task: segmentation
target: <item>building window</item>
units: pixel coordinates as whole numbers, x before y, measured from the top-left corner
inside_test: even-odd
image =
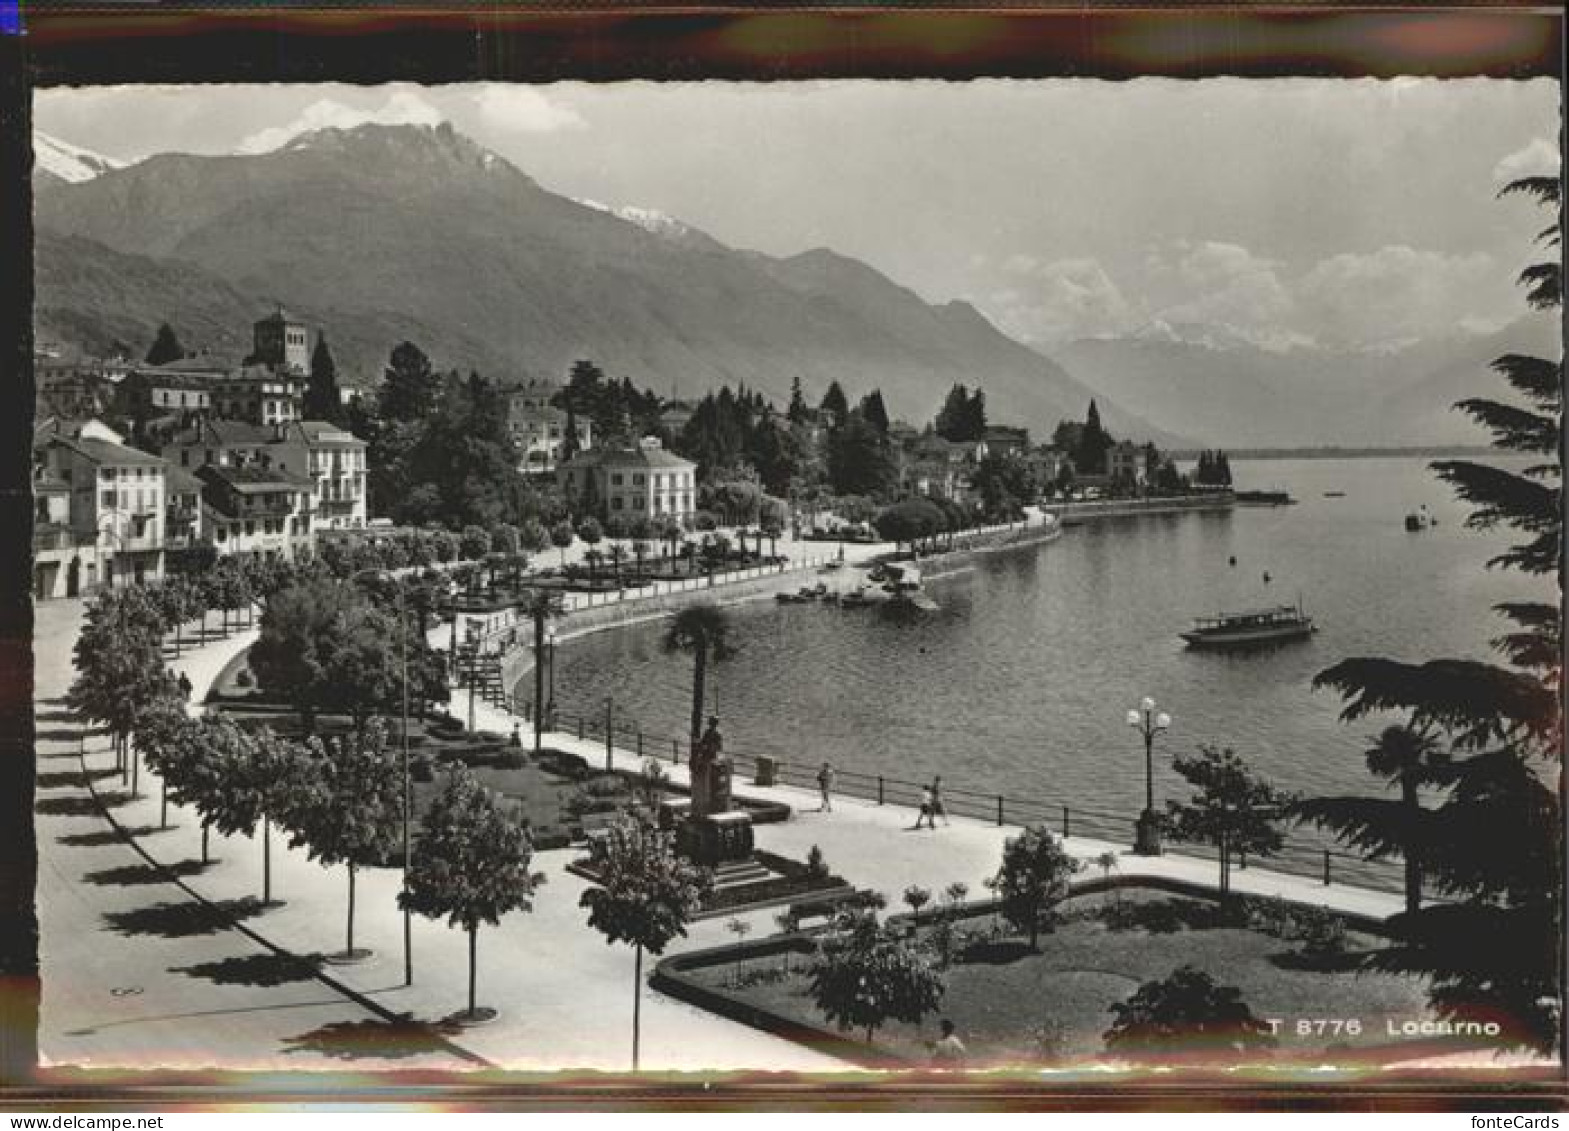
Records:
[[[624,478],[621,473],[614,473],[611,477],[612,485],[616,486],[620,486],[623,484]]]
[[[618,511],[623,509],[623,500],[619,495],[611,499],[612,509]]]
[[[633,479],[634,486],[644,486],[645,482],[645,476],[642,474],[635,474]]]
[[[105,508],[110,509],[114,508],[115,494],[113,490],[107,490],[102,493],[102,500],[101,505]]]

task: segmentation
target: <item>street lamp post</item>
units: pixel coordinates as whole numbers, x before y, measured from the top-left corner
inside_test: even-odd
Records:
[[[547,628],[547,647],[548,686],[546,702],[546,718],[551,728],[554,729],[555,715],[554,682],[554,673],[557,633],[555,624],[549,624]]]
[[[1158,711],[1154,698],[1144,697],[1137,708],[1129,709],[1126,718],[1128,724],[1143,736],[1146,758],[1146,805],[1137,822],[1134,851],[1139,855],[1158,856],[1162,851],[1159,815],[1155,811],[1153,785],[1153,747],[1155,735],[1170,728],[1172,719],[1169,714]]]

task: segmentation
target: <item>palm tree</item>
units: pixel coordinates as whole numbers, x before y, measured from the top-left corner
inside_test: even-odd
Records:
[[[560,594],[546,589],[531,589],[517,606],[521,615],[532,620],[534,625],[534,752],[541,753],[545,711],[544,694],[544,660],[546,640],[546,621],[564,614],[564,605]]]
[[[1440,746],[1430,729],[1404,725],[1387,727],[1364,754],[1370,774],[1400,787],[1400,801],[1361,797],[1332,797],[1307,800],[1297,804],[1295,812],[1302,818],[1332,830],[1339,838],[1377,858],[1401,852],[1405,868],[1405,905],[1408,913],[1420,910],[1423,883],[1421,843],[1425,825],[1425,810],[1419,798],[1422,786],[1444,784],[1449,766],[1448,750]]]
[[[695,745],[701,737],[707,666],[710,660],[718,662],[733,654],[728,639],[730,627],[727,614],[715,604],[701,604],[688,607],[676,615],[667,628],[662,645],[667,652],[689,652],[694,658],[693,696],[691,718],[691,742]]]

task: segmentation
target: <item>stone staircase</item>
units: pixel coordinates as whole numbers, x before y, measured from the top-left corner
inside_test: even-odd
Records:
[[[714,891],[718,891],[750,885],[773,878],[774,873],[750,857],[744,860],[725,862],[714,868]]]
[[[502,675],[500,654],[480,651],[466,647],[458,650],[455,669],[457,687],[467,690],[471,685],[486,703],[502,708],[506,706],[507,694]]]

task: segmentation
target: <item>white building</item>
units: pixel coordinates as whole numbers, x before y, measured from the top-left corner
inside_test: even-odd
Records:
[[[366,444],[344,428],[324,421],[295,421],[281,427],[278,439],[263,450],[263,465],[310,478],[312,486],[313,529],[361,529],[367,524],[367,483]]]
[[[664,449],[658,438],[646,437],[633,449],[596,449],[581,453],[557,470],[557,481],[568,503],[579,511],[593,511],[604,518],[673,517],[684,519],[696,510],[695,464]]]

